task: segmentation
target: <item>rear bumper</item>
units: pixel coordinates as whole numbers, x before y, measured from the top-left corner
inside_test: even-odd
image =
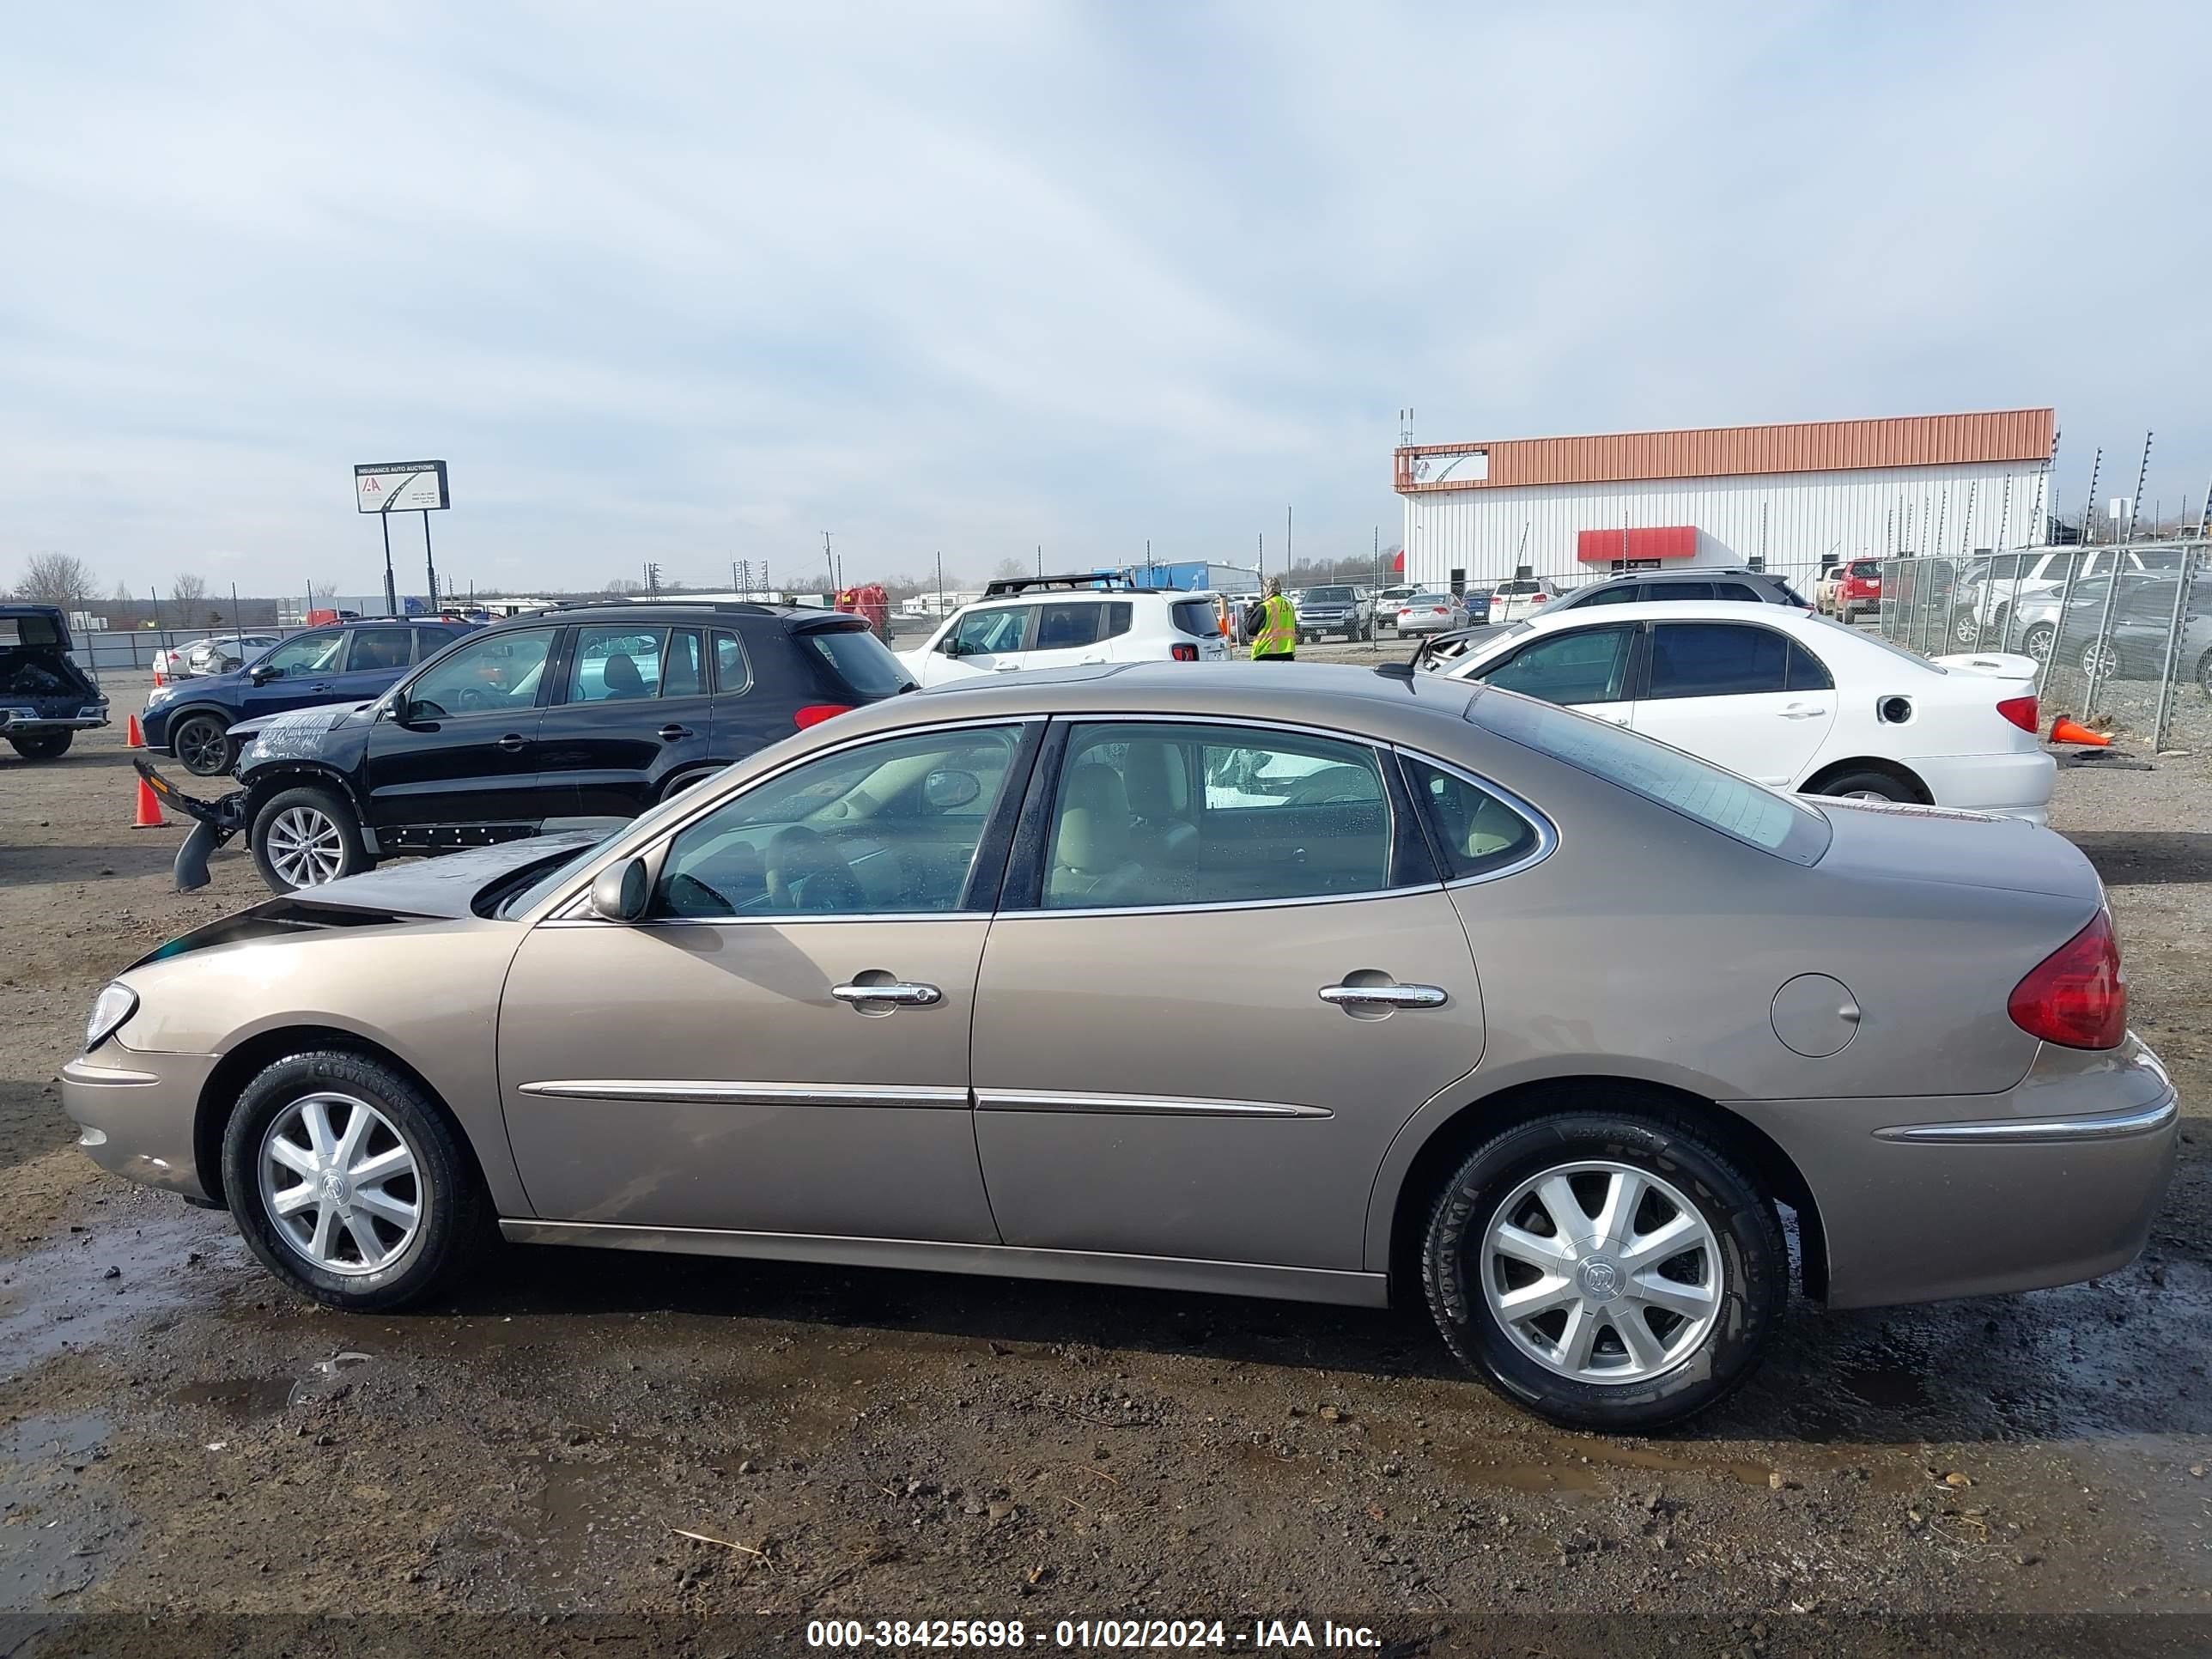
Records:
[[[35,714],[16,708],[0,707],[0,731],[13,735],[25,735],[54,732],[91,730],[106,726],[111,722],[104,714],[97,716],[83,714],[65,717]]]
[[[1829,1305],[1847,1309],[2025,1291],[2087,1279],[2124,1267],[2142,1251],[2176,1163],[2179,1115],[2175,1094],[2154,1054],[2132,1039],[2106,1057],[2045,1049],[2019,1088],[1992,1096],[1763,1103],[1736,1108],[1781,1144],[1810,1186],[1827,1246]]]
[[[81,1129],[77,1145],[98,1166],[118,1176],[202,1201],[210,1199],[197,1168],[193,1129],[199,1097],[218,1057],[129,1050],[112,1041],[64,1066],[59,1076],[64,1111]]]
[[[2039,825],[2047,823],[2048,805],[2055,782],[2056,762],[2050,754],[2037,750],[1975,756],[1921,757],[1911,762],[1934,795],[1936,805],[2021,818]]]

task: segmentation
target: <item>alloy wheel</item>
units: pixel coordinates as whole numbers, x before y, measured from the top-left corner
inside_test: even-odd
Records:
[[[2050,624],[2039,624],[2027,630],[2021,641],[2023,652],[2039,663],[2048,663],[2056,631]]]
[[[298,889],[319,885],[335,878],[343,868],[345,854],[343,838],[337,824],[325,813],[308,805],[295,805],[280,813],[270,824],[265,842],[269,861],[287,883]]]
[[[1546,1370],[1580,1383],[1644,1383],[1687,1360],[1711,1334],[1721,1308],[1721,1255],[1712,1227],[1680,1190],[1657,1176],[1615,1161],[1582,1161],[1548,1168],[1522,1182],[1498,1206],[1482,1237],[1481,1281],[1489,1308],[1516,1347]]]
[[[186,721],[174,737],[178,757],[189,771],[202,776],[212,775],[222,769],[222,763],[228,744],[227,733],[218,721],[204,717],[197,717]]]
[[[2118,677],[2119,670],[2119,658],[2116,648],[2110,641],[2093,641],[2084,647],[2081,656],[2081,668],[2085,674],[2100,680],[2110,680]]]
[[[315,1092],[291,1103],[277,1115],[263,1138],[258,1164],[261,1202],[279,1238],[312,1266],[343,1277],[358,1277],[386,1267],[407,1249],[422,1225],[421,1185],[416,1153],[386,1115],[356,1096]]]

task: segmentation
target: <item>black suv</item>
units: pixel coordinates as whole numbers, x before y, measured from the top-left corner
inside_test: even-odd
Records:
[[[281,893],[361,872],[383,855],[443,852],[566,828],[611,827],[733,761],[849,708],[914,689],[913,678],[857,615],[797,607],[678,601],[599,605],[534,613],[474,632],[414,669],[374,703],[303,708],[236,726],[239,791],[216,803],[187,802],[166,785],[161,792],[201,823],[176,862],[180,887],[203,884],[208,852],[242,829],[266,884]]]
[[[56,759],[70,748],[76,732],[108,725],[108,699],[70,657],[71,641],[65,616],[58,606],[28,604],[0,604],[0,732],[25,760]]]
[[[1680,572],[1631,572],[1561,595],[1540,609],[1546,615],[1584,605],[1640,602],[1713,600],[1777,604],[1810,611],[1814,607],[1782,577],[1772,573],[1735,567]]]

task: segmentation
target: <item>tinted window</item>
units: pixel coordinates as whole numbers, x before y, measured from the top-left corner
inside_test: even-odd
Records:
[[[659,696],[665,630],[637,629],[625,624],[598,624],[579,628],[571,655],[566,699],[570,703],[646,699]]]
[[[353,630],[345,672],[355,672],[395,671],[407,666],[412,655],[413,629],[405,626],[367,628]]]
[[[1200,638],[1218,635],[1220,630],[1215,608],[1211,602],[1201,600],[1181,600],[1174,603],[1171,608],[1174,625],[1179,632]]]
[[[660,695],[664,697],[696,696],[706,694],[706,683],[702,653],[701,635],[696,629],[674,629],[669,634],[663,669]]]
[[[1863,579],[1878,577],[1881,570],[1880,562],[1873,560],[1859,560],[1852,562],[1850,567],[1850,574],[1852,577]]]
[[[2019,574],[2021,562],[2019,555],[2004,555],[1991,558],[1987,568],[1987,575],[1993,580],[2010,580]]]
[[[1058,602],[1043,604],[1038,609],[1038,627],[1033,649],[1042,650],[1075,648],[1092,644],[1101,638],[1107,605],[1097,602]]]
[[[1307,589],[1304,596],[1308,602],[1318,602],[1327,604],[1347,604],[1354,601],[1353,590],[1348,586],[1330,586]]]
[[[1761,596],[1752,588],[1741,583],[1720,580],[1716,580],[1712,585],[1715,599],[1721,601],[1749,602],[1761,602]]]
[[[805,645],[830,666],[839,681],[852,692],[868,698],[889,696],[911,688],[916,684],[905,667],[873,633],[864,627],[811,630],[801,636]]]
[[[1661,623],[1653,629],[1648,696],[1654,698],[1710,696],[1784,691],[1787,687],[1788,640],[1770,629],[1729,623]]]
[[[342,631],[332,629],[301,634],[289,640],[263,658],[258,665],[269,667],[285,676],[334,671],[343,648],[344,640]]]
[[[1833,690],[1832,679],[1822,663],[1798,642],[1792,641],[1789,642],[1786,689],[1790,692]]]
[[[1779,578],[1772,578],[1776,595],[1784,603],[1810,611],[1814,608],[1806,599],[1786,580]]]
[[[1570,607],[1635,602],[1640,598],[1639,589],[1642,584],[1623,583],[1596,587],[1566,602]]]
[[[1224,726],[1101,724],[1080,727],[1068,746],[1055,793],[1042,899],[1047,908],[1082,908],[1267,901],[1378,890],[1389,883],[1392,823],[1377,756],[1364,744]]]
[[[1034,607],[1017,605],[972,611],[958,619],[950,637],[958,647],[957,654],[1000,653],[1021,651]]]
[[[1644,597],[1650,601],[1697,601],[1710,600],[1715,598],[1714,583],[1705,580],[1675,580],[1643,583]]]
[[[671,844],[654,900],[653,915],[672,917],[773,919],[828,915],[942,913],[960,908],[985,822],[1001,794],[1018,744],[1015,727],[933,732],[873,743],[803,763],[735,797],[678,835]]]
[[[1445,860],[1449,879],[1457,879],[1492,872],[1527,857],[1539,844],[1538,830],[1525,817],[1490,793],[1462,776],[1409,756],[1406,762],[1413,788]]]
[[[731,630],[716,630],[713,635],[715,672],[715,689],[718,695],[731,696],[741,694],[750,689],[751,678],[749,660],[738,635]]]
[[[438,719],[482,712],[509,712],[534,707],[556,630],[550,628],[498,633],[466,641],[422,672],[408,688],[408,695],[418,718]]]
[[[1796,799],[1608,722],[1580,717],[1529,699],[1478,695],[1470,704],[1467,718],[1486,730],[1606,780],[1751,846],[1808,866],[1818,861],[1830,842],[1827,820]]]
[[[1568,705],[1619,700],[1623,695],[1632,630],[1626,626],[1605,626],[1553,635],[1532,641],[1507,662],[1477,677],[1490,684],[1553,702]]]
[[[15,617],[0,618],[0,646],[54,646],[59,643],[59,635],[53,617],[39,614],[28,614]]]

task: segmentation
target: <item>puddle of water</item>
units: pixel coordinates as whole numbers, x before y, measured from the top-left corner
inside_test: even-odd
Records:
[[[0,1431],[0,1463],[9,1470],[9,1478],[0,1483],[0,1609],[68,1605],[69,1598],[92,1584],[101,1563],[96,1553],[79,1553],[83,1540],[78,1469],[105,1443],[112,1428],[106,1419],[97,1413],[30,1416]]]
[[[0,1350],[16,1368],[28,1369],[66,1350],[102,1343],[127,1324],[176,1306],[192,1289],[186,1259],[196,1251],[212,1261],[216,1253],[242,1254],[244,1247],[222,1224],[179,1205],[174,1214],[160,1213],[123,1225],[100,1225],[87,1232],[64,1234],[2,1269],[13,1304],[0,1318]]]

